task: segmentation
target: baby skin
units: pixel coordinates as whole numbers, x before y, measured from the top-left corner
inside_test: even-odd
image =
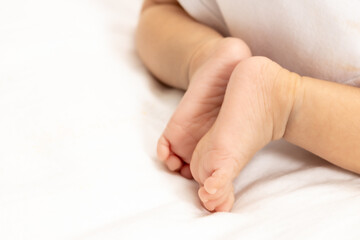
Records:
[[[236,65],[242,60],[251,56],[250,50],[244,42],[238,39],[232,38],[225,38],[220,40],[210,41],[202,46],[195,54],[191,63],[191,72],[189,77],[191,81],[185,94],[159,140],[157,150],[158,158],[164,162],[170,171],[180,171],[181,175],[190,179],[192,178],[189,167],[189,164],[196,145],[200,139],[210,128],[213,124],[219,112],[230,76]]]
[[[277,64],[264,57],[252,57],[241,62],[237,65],[231,76],[220,112],[214,124],[197,145],[191,161],[191,171],[195,179],[201,186],[198,193],[203,204],[209,211],[230,211],[234,201],[232,182],[241,170],[257,151],[273,140],[283,138],[291,114],[296,114],[293,107],[300,91],[298,87],[301,81],[301,77],[282,68]]]
[[[167,126],[158,143],[158,156],[172,171],[178,171],[187,178],[193,177],[200,185],[198,195],[204,207],[210,211],[230,211],[234,202],[232,181],[256,152],[271,141],[282,138],[311,152],[338,166],[360,174],[360,89],[321,80],[300,76],[285,69],[265,57],[250,57],[250,51],[240,39],[224,38],[214,30],[193,20],[182,10],[180,6],[171,0],[153,1],[147,0],[145,4],[138,30],[137,45],[139,54],[151,72],[163,82],[171,86],[186,89],[185,95]],[[159,30],[158,25],[166,21],[167,25]]]

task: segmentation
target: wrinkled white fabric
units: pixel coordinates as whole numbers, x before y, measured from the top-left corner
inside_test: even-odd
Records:
[[[250,47],[254,55],[266,56],[288,69],[303,75],[347,84],[360,87],[360,1],[356,0],[341,1],[333,0],[297,0],[293,1],[283,0],[266,1],[254,0],[179,0],[186,11],[196,19],[218,30],[222,33],[243,39]]]
[[[222,213],[210,214],[201,207],[196,194],[198,184],[170,173],[156,159],[156,141],[183,94],[181,91],[166,88],[153,79],[136,55],[134,45],[134,33],[141,1],[100,0],[96,1],[78,0],[51,1],[45,0],[13,0],[0,2],[0,230],[1,240],[126,239],[275,239],[279,240],[300,239],[360,239],[360,180],[358,176],[337,168],[302,150],[284,142],[273,143],[258,153],[235,182],[236,201],[232,213]]]

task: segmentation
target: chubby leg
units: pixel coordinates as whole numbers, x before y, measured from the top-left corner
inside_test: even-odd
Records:
[[[191,175],[188,164],[190,162],[192,153],[199,139],[206,133],[213,123],[219,111],[230,75],[237,63],[243,59],[251,56],[250,50],[244,42],[235,38],[225,38],[212,29],[193,20],[175,1],[165,0],[147,0],[144,5],[137,33],[137,47],[140,56],[151,72],[163,82],[171,86],[187,90],[183,98],[159,139],[157,148],[158,158],[163,161],[170,170],[179,171],[184,177],[191,178]]]
[[[145,0],[142,9],[136,33],[136,46],[138,54],[148,69],[161,81],[169,86],[183,89],[187,89],[190,81],[189,75],[191,74],[190,63],[195,53],[206,43],[213,40],[218,40],[224,38],[218,32],[204,25],[197,22],[188,15],[175,0]],[[205,59],[208,56],[204,55]]]
[[[158,146],[157,150],[159,159],[165,162],[170,170],[179,170],[183,177],[191,178],[190,170],[187,163],[190,163],[191,157],[196,145],[202,136],[207,132],[214,122],[219,112],[230,76],[235,67],[241,60],[250,56],[250,52],[245,44],[240,39],[225,38],[216,43],[212,50],[213,52],[203,64],[197,70],[192,77],[189,87],[166,127],[158,142]]]
[[[344,169],[360,174],[360,88],[353,87],[332,82],[305,77],[303,77],[298,88],[298,95],[293,108],[293,112],[289,119],[284,137],[288,141],[305,149]]]
[[[226,92],[223,104],[217,119],[211,128],[199,142],[193,154],[190,166],[194,178],[200,185],[199,196],[205,207],[211,211],[230,211],[234,200],[232,182],[241,170],[257,151],[272,140],[281,138],[285,131],[287,120],[291,112],[300,76],[283,69],[277,64],[264,57],[253,57],[239,63],[231,76]]]
[[[219,115],[213,126],[199,142],[194,152],[190,167],[195,180],[200,183],[199,196],[205,207],[211,211],[229,211],[233,203],[232,181],[257,151],[271,141],[284,137],[285,139],[310,151],[339,166],[355,172],[360,173],[360,149],[360,89],[320,80],[303,77],[290,72],[268,59],[261,57],[253,57],[239,63],[232,74]]]

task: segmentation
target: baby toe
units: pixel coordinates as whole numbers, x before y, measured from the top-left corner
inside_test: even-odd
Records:
[[[165,162],[166,165],[170,171],[176,171],[180,169],[183,165],[183,161],[178,157],[174,155],[170,155],[166,161]]]
[[[162,135],[159,139],[157,145],[157,155],[159,160],[164,162],[165,161],[169,158],[170,154],[170,144],[168,140]]]
[[[204,181],[204,187],[206,191],[210,194],[215,194],[219,189],[224,187],[231,179],[231,176],[226,169],[217,169],[219,170],[215,170],[211,176]]]
[[[228,212],[232,209],[234,202],[235,198],[233,192],[231,192],[224,202],[216,207],[215,210],[217,212]]]
[[[190,169],[189,164],[185,164],[181,167],[180,171],[180,174],[184,177],[188,179],[193,179]]]
[[[228,184],[222,188],[219,189],[215,194],[211,194],[206,191],[204,187],[200,187],[198,193],[198,195],[201,201],[205,203],[206,202],[218,199],[219,198],[224,195],[224,193],[229,191],[231,186],[231,184]]]
[[[217,211],[217,209],[229,201],[228,199],[231,198],[232,192],[232,190],[226,190],[222,195],[218,196],[218,198],[208,201],[203,205],[210,211]],[[226,208],[228,205],[229,204],[226,204]]]

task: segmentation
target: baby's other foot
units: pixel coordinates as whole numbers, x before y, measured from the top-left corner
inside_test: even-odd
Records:
[[[193,177],[201,185],[198,194],[204,206],[210,211],[230,211],[234,201],[232,182],[239,173],[256,152],[272,140],[279,139],[284,135],[287,122],[293,106],[297,89],[301,79],[297,74],[288,71],[272,61],[263,57],[251,57],[239,63],[234,70],[229,82],[222,107],[214,124],[199,142],[193,154],[190,166]]]
[[[225,38],[225,39],[213,41],[208,44],[198,51],[193,60],[189,70],[191,82],[185,94],[175,112],[171,118],[158,142],[157,151],[159,159],[163,161],[171,171],[180,171],[181,175],[187,178],[192,178],[189,167],[189,165],[193,151],[200,138],[206,133],[213,123],[217,116],[222,102],[226,87],[232,71],[239,62],[243,59],[251,56],[250,50],[244,42],[239,39],[233,38]]]

